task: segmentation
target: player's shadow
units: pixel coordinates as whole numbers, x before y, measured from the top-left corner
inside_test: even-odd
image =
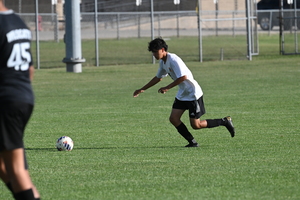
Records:
[[[175,148],[179,148],[182,146],[153,146],[139,147],[132,146],[128,147],[92,147],[76,148],[80,150],[95,149],[106,150],[110,149],[114,149],[114,150],[118,149],[122,150],[123,149],[162,149]]]
[[[137,147],[132,146],[130,147],[92,147],[74,148],[73,151],[82,150],[107,150],[111,149],[114,150],[121,149],[119,150],[126,149],[174,149],[183,148],[185,147],[181,146],[155,146]],[[43,151],[56,151],[58,150],[54,147],[52,148],[25,148],[26,151],[36,151],[34,150]],[[190,148],[185,148],[186,149],[192,149]]]
[[[25,148],[26,151],[31,151],[31,150],[35,151],[36,150],[41,151],[42,150],[47,151],[51,151],[52,150],[56,151],[58,150],[54,147],[55,148]]]

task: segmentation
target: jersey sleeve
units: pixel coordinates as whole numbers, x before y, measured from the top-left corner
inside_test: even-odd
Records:
[[[176,79],[181,77],[185,75],[187,75],[187,70],[186,72],[187,67],[183,61],[178,57],[174,57],[174,59],[173,57],[170,63],[171,67],[171,68],[176,77],[175,77]]]

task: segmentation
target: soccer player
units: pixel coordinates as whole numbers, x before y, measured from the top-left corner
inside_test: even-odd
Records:
[[[3,0],[0,0],[0,177],[10,190],[16,200],[33,200],[40,199],[40,195],[31,180],[28,170],[24,149],[23,138],[25,127],[28,122],[33,110],[34,104],[34,97],[31,84],[33,77],[34,69],[32,65],[32,56],[30,51],[31,33],[23,21],[11,10],[5,7]]]
[[[200,120],[200,117],[205,113],[205,109],[203,99],[203,92],[200,86],[194,78],[191,72],[182,60],[182,59],[175,54],[167,52],[168,46],[162,38],[156,38],[149,43],[148,49],[158,61],[160,60],[157,74],[145,85],[141,88],[133,92],[133,96],[138,98],[138,95],[159,82],[168,75],[174,80],[169,85],[160,88],[157,92],[164,94],[177,85],[179,87],[172,109],[169,119],[172,124],[177,130],[189,143],[184,147],[198,147],[199,145],[187,128],[185,124],[181,121],[181,117],[186,110],[189,110],[189,114],[190,124],[193,129],[211,128],[221,126],[225,126],[233,138],[235,134],[235,130],[230,116],[218,119],[212,119]]]

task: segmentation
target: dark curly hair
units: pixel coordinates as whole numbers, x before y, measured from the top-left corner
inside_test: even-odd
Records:
[[[148,47],[148,51],[156,51],[161,49],[164,48],[166,52],[168,50],[168,46],[164,40],[160,37],[159,37],[155,39],[150,42],[149,43]]]

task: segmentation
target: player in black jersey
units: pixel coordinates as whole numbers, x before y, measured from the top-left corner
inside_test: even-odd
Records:
[[[33,200],[40,199],[40,196],[32,182],[29,174],[24,149],[23,138],[25,127],[28,122],[33,110],[34,104],[34,97],[31,85],[34,69],[30,49],[31,33],[23,21],[11,10],[7,9],[4,5],[3,0],[0,0],[0,177],[10,190],[16,200]]]

